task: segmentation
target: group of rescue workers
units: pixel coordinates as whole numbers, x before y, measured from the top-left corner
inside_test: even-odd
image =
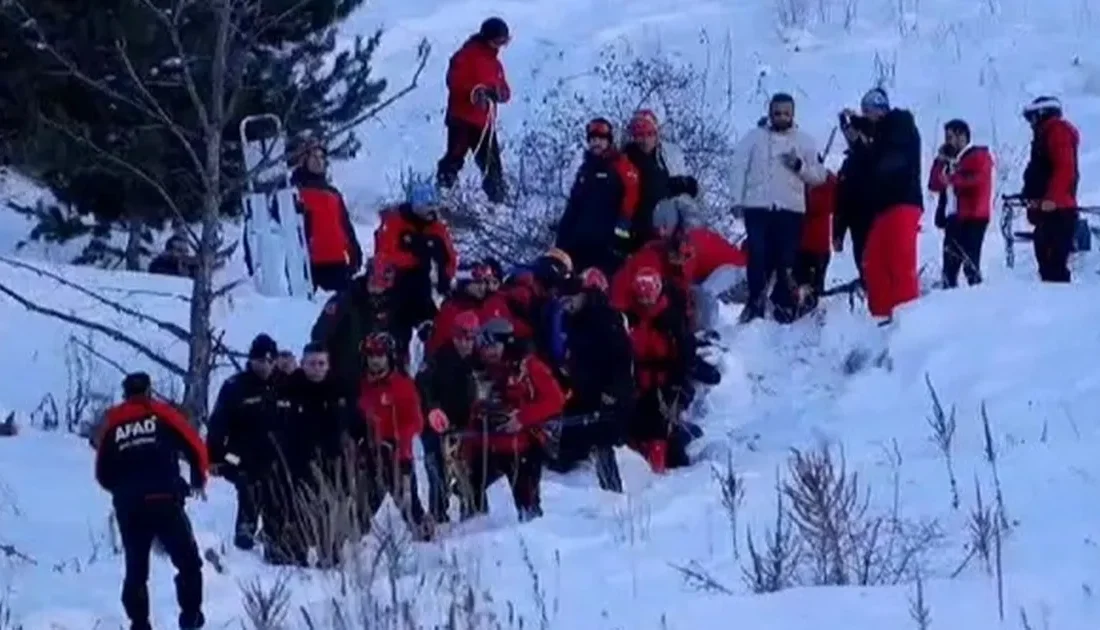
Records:
[[[732,186],[747,234],[741,245],[697,221],[698,184],[674,146],[661,142],[657,115],[638,110],[626,126],[627,143],[617,147],[612,122],[600,117],[587,124],[585,156],[556,230],[555,246],[530,263],[507,269],[491,258],[459,266],[439,191],[453,186],[466,154],[473,151],[489,201],[502,202],[506,195],[494,122],[496,107],[511,96],[497,53],[510,41],[506,23],[490,17],[453,57],[448,72],[447,154],[439,161],[436,185],[412,184],[403,203],[382,211],[372,257],[365,261],[342,198],[327,179],[324,147],[309,144],[293,177],[306,219],[314,282],[335,293],[325,304],[298,361],[265,333],[252,341],[246,369],[224,382],[210,417],[205,443],[178,410],[153,398],[148,375],[133,373],[123,383],[124,402],[110,409],[96,438],[96,479],[112,494],[127,561],[122,600],[135,630],[150,629],[147,588],[150,548],[157,539],[176,566],[181,630],[202,628],[202,563],[183,504],[189,493],[202,491],[211,473],[231,481],[238,493],[235,546],[251,550],[262,528],[264,557],[271,563],[306,565],[312,548],[321,564],[339,563],[340,536],[318,539],[333,510],[349,507],[362,532],[387,495],[392,496],[416,537],[427,541],[450,518],[453,497],[461,520],[487,511],[486,489],[506,476],[520,520],[539,518],[542,469],[569,471],[592,458],[600,487],[623,491],[613,447],[629,445],[658,473],[689,464],[688,445],[702,433],[684,414],[700,387],[717,384],[721,374],[699,352],[715,340],[716,310],[744,276],[747,292],[742,323],[766,316],[789,323],[812,311],[825,293],[826,267],[849,233],[871,314],[889,324],[897,306],[919,297],[916,242],[923,205],[920,138],[911,112],[892,107],[884,90],[873,88],[862,99],[860,111],[842,111],[838,126],[848,145],[842,166],[832,173],[811,138],[796,127],[794,98],[776,93],[759,123],[738,145]],[[1054,98],[1043,97],[1024,108],[1035,135],[1020,197],[1028,208],[1042,280],[1069,282],[1067,262],[1077,218],[1077,133]],[[940,195],[934,224],[944,231],[943,285],[954,287],[961,268],[970,284],[981,282],[981,249],[992,206],[993,160],[989,149],[973,144],[965,121],[951,120],[926,186]],[[422,505],[412,456],[417,438],[424,452],[428,505]],[[169,274],[186,266],[166,252],[157,266]],[[180,453],[192,464],[189,482],[179,477]],[[414,362],[414,337],[422,341],[423,357]]]

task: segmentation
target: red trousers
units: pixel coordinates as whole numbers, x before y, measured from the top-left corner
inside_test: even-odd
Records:
[[[918,270],[917,239],[922,209],[912,205],[897,205],[889,208],[873,220],[864,250],[862,264],[869,309],[874,317],[890,317],[897,306],[916,299],[920,293]]]

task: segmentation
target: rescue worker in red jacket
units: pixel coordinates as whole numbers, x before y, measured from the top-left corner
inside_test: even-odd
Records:
[[[507,24],[500,17],[491,17],[483,22],[478,32],[470,37],[450,59],[446,79],[448,98],[445,122],[447,133],[447,151],[437,164],[437,182],[440,188],[452,189],[462,168],[467,152],[473,152],[475,162],[483,175],[482,187],[491,203],[503,203],[506,195],[498,137],[496,131],[498,105],[509,101],[512,95],[498,54],[511,41]]]
[[[831,257],[832,243],[832,226],[836,205],[837,175],[828,170],[825,182],[816,186],[806,186],[806,205],[807,209],[803,224],[801,241],[792,275],[801,292],[800,300],[802,313],[813,308],[824,291],[827,271]]]
[[[451,283],[457,271],[458,258],[449,229],[439,216],[439,199],[435,188],[430,183],[418,182],[409,187],[407,201],[399,206],[382,211],[380,224],[374,235],[375,246],[374,255],[376,262],[393,266],[396,273],[396,292],[404,306],[402,310],[418,325],[433,319],[438,311],[433,297],[431,275],[434,266],[436,277],[435,290],[443,297],[450,295]]]
[[[479,356],[484,366],[480,395],[474,406],[466,447],[471,495],[462,515],[467,518],[476,513],[487,513],[486,489],[498,478],[506,476],[511,484],[513,498],[521,523],[542,516],[540,486],[543,461],[543,424],[562,415],[565,397],[550,368],[529,350],[528,344],[517,338],[511,324],[506,319],[493,319],[483,325],[478,339]]]
[[[360,386],[358,408],[367,424],[368,435],[362,448],[367,473],[365,505],[361,505],[360,522],[366,525],[388,494],[393,497],[413,533],[423,541],[431,538],[431,528],[419,498],[413,460],[413,443],[425,426],[420,399],[414,380],[396,369],[394,339],[386,333],[375,333],[364,339],[362,350],[366,358],[367,369]]]
[[[1044,96],[1037,98],[1024,108],[1024,116],[1033,129],[1030,158],[1024,174],[1022,196],[1028,204],[1028,219],[1034,227],[1034,246],[1041,279],[1048,282],[1070,282],[1071,278],[1068,261],[1078,220],[1077,193],[1079,178],[1078,162],[1079,132],[1063,115],[1062,105],[1057,98]]]
[[[988,148],[971,144],[970,126],[964,121],[956,119],[948,122],[944,125],[945,141],[931,167],[928,189],[939,194],[935,220],[936,227],[944,230],[942,274],[944,288],[957,287],[960,267],[971,286],[982,282],[980,266],[983,241],[990,219],[993,185],[993,158]]]
[[[327,158],[324,148],[318,143],[312,142],[306,146],[302,156],[302,162],[292,173],[291,184],[297,187],[300,209],[303,214],[312,276],[315,287],[330,291],[339,291],[345,289],[363,264],[362,251],[342,195],[326,178]]]
[[[125,573],[122,591],[122,604],[134,630],[150,630],[150,607],[147,584],[150,567],[150,555],[154,540],[158,540],[178,572],[175,581],[178,602],[180,606],[179,627],[183,630],[196,630],[205,624],[202,609],[203,589],[202,562],[184,503],[189,494],[203,492],[208,478],[209,460],[207,449],[198,434],[182,414],[170,406],[152,398],[150,376],[140,372],[127,375],[122,384],[124,402],[108,409],[96,443],[95,477],[98,483],[111,494],[125,557]],[[179,461],[182,455],[190,466],[190,483],[180,478]]]
[[[499,289],[502,276],[502,270],[499,263],[493,259],[488,259],[474,265],[469,272],[469,277],[457,280],[452,293],[441,305],[431,327],[431,333],[425,345],[425,355],[429,356],[439,349],[450,343],[453,338],[455,317],[466,311],[474,311],[483,321],[495,316],[502,316],[490,300]]]
[[[565,210],[558,225],[555,246],[569,254],[576,268],[597,267],[610,277],[621,265],[623,260],[631,251],[632,224],[640,197],[640,182],[637,170],[628,158],[615,148],[611,122],[597,117],[586,126],[587,148],[582,165],[576,175]]]
[[[654,472],[663,473],[669,468],[687,465],[686,440],[672,438],[676,424],[680,423],[679,411],[687,407],[693,397],[693,392],[688,382],[690,369],[696,355],[693,339],[684,313],[677,310],[667,294],[659,270],[644,267],[634,278],[632,302],[626,312],[634,355],[634,369],[637,400],[633,420],[628,427],[628,442],[646,458]]]

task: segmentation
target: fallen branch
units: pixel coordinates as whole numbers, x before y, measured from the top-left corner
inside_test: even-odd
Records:
[[[13,558],[37,566],[38,562],[28,555],[20,551],[13,544],[0,544],[0,554],[7,558]]]
[[[43,315],[51,317],[76,326],[102,334],[114,341],[126,345],[181,379],[186,377],[187,371],[182,367],[154,351],[146,345],[123,333],[104,324],[88,320],[72,314],[68,314],[32,301],[0,282],[0,293],[5,294],[28,310]]]

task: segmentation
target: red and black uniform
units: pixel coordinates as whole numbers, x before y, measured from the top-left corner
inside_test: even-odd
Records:
[[[1069,282],[1071,278],[1068,262],[1078,219],[1077,194],[1079,179],[1078,162],[1079,132],[1073,125],[1062,117],[1060,107],[1035,108],[1030,158],[1025,171],[1022,195],[1029,203],[1028,219],[1035,227],[1034,241],[1035,253],[1041,279],[1050,282]],[[1044,201],[1054,205],[1054,210],[1044,211],[1039,208]]]
[[[432,295],[431,271],[434,263],[438,280],[437,287],[442,295],[446,295],[457,270],[458,258],[450,231],[443,221],[426,219],[417,215],[407,203],[381,211],[381,223],[374,233],[374,263],[394,268],[396,276],[395,288],[401,302],[407,306],[400,310],[413,319],[416,325],[433,319],[438,311]]]
[[[314,173],[305,167],[298,167],[292,175],[291,183],[298,188],[299,205],[303,215],[313,282],[316,287],[331,291],[342,290],[363,264],[362,252],[343,197],[339,191],[329,183],[323,174]]]
[[[366,506],[370,511],[361,513],[362,522],[367,523],[380,506],[387,493],[394,497],[410,526],[420,527],[424,522],[424,510],[419,498],[413,460],[413,443],[424,427],[420,397],[413,379],[390,369],[385,375],[367,375],[363,377],[358,400],[359,410],[366,423],[368,436],[363,446],[369,478]]]
[[[476,402],[471,420],[470,434],[465,442],[473,504],[464,508],[466,512],[487,512],[486,490],[498,477],[507,476],[511,484],[514,501],[521,520],[528,520],[542,515],[540,489],[543,455],[541,442],[544,437],[541,425],[563,414],[565,395],[549,367],[534,355],[530,354],[520,359],[507,359],[501,364],[489,366],[485,373],[488,380],[487,395]],[[519,422],[520,430],[514,433],[504,433],[501,428],[513,419]],[[517,352],[511,346],[506,353]]]
[[[634,371],[637,400],[634,417],[628,428],[628,437],[633,447],[644,455],[655,472],[662,472],[667,468],[688,465],[687,454],[669,439],[673,431],[671,423],[679,419],[669,417],[667,405],[684,407],[690,400],[689,374],[695,355],[695,346],[685,314],[677,310],[667,294],[663,294],[653,305],[647,305],[634,300],[626,312],[634,356]]]
[[[963,270],[969,285],[981,283],[980,263],[983,241],[990,219],[993,189],[993,158],[987,147],[970,145],[951,160],[937,158],[932,165],[928,185],[930,191],[940,193],[935,218],[936,226],[944,230],[943,257],[942,268],[944,287],[957,287],[959,270]]]
[[[866,286],[869,311],[875,317],[891,318],[895,307],[918,298],[920,294],[918,270],[917,239],[923,206],[920,135],[911,111],[891,108],[875,125],[871,157],[874,186],[870,193],[873,217],[862,260],[863,278]]]
[[[499,58],[499,49],[494,41],[507,41],[507,28],[502,21],[490,19],[485,22],[478,33],[470,37],[450,59],[446,79],[448,94],[445,122],[447,133],[447,151],[437,164],[437,179],[441,188],[452,188],[462,168],[466,154],[472,150],[475,162],[483,174],[482,187],[491,201],[502,204],[505,192],[499,143],[496,132],[496,106],[511,99],[511,91]]]
[[[179,620],[181,628],[199,628],[202,624],[202,563],[184,503],[192,488],[199,490],[205,488],[209,466],[208,452],[200,437],[180,412],[168,405],[143,395],[129,395],[126,401],[108,410],[97,443],[95,473],[98,483],[112,495],[125,557],[126,567],[121,600],[134,629],[151,628],[147,583],[153,542],[158,539],[178,572],[175,582],[181,611]],[[191,471],[189,484],[180,477],[179,462],[181,456],[188,461]]]
[[[632,224],[639,200],[640,184],[637,170],[628,158],[612,147],[599,154],[587,151],[573,184],[567,204],[558,226],[555,245],[571,257],[575,269],[598,268],[608,276],[614,274],[630,250]],[[611,134],[610,123],[595,121],[589,124],[589,136]],[[604,125],[607,129],[592,130],[595,125]]]
[[[487,272],[475,270],[473,278],[457,282],[453,292],[440,306],[432,325],[432,332],[425,346],[425,355],[430,356],[453,340],[455,319],[463,312],[470,311],[477,313],[480,321],[487,321],[495,317],[507,317],[502,304],[493,298],[496,292],[486,288],[484,296],[480,297],[468,290],[472,283],[485,283],[487,279],[479,275]]]
[[[825,280],[832,249],[832,228],[836,206],[838,179],[834,173],[829,172],[824,184],[806,188],[806,214],[803,222],[802,235],[793,273],[796,283],[801,286],[810,286],[815,297],[823,293]]]

